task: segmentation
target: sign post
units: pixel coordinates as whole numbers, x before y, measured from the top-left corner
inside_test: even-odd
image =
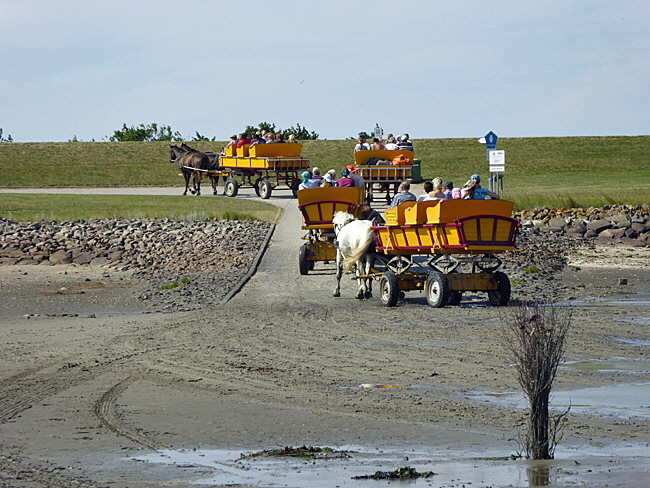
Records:
[[[490,178],[488,189],[502,196],[503,192],[503,174],[505,171],[505,151],[497,151],[496,148],[498,137],[494,132],[491,131],[483,137],[479,139],[479,143],[482,143],[486,145],[486,158],[489,163]]]
[[[499,196],[503,196],[503,174],[505,171],[505,151],[501,150],[489,150],[488,153],[490,177],[489,184],[489,190],[499,194]]]

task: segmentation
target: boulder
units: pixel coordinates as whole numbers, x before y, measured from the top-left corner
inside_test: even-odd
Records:
[[[587,223],[587,230],[591,230],[599,234],[603,231],[612,227],[612,224],[606,220],[598,219],[599,220],[594,220]]]
[[[89,252],[78,252],[72,254],[72,262],[82,265],[89,264],[96,256],[93,254]]]
[[[51,262],[54,264],[70,264],[72,261],[71,257],[71,253],[63,251],[58,251],[50,255],[49,260]]]

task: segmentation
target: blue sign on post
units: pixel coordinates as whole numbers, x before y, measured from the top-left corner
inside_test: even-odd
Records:
[[[485,137],[486,149],[489,150],[495,150],[498,138],[498,137],[494,132],[490,131]]]

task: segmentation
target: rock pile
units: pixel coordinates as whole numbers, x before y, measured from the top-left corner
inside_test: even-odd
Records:
[[[75,263],[81,265],[89,264],[122,270],[135,269],[145,269],[152,273],[164,270],[197,271],[216,268],[229,269],[245,268],[251,264],[251,256],[255,256],[271,225],[263,222],[229,221],[207,221],[189,222],[164,219],[145,219],[129,220],[113,219],[66,222],[47,222],[21,223],[0,219],[0,265],[51,265]]]
[[[626,205],[613,205],[596,208],[557,209],[539,208],[518,212],[515,216],[521,219],[523,228],[536,228],[543,232],[551,234],[562,234],[589,239],[595,238],[598,244],[621,244],[633,247],[650,247],[650,205],[645,204],[636,206]]]
[[[189,222],[165,219],[146,219],[128,220],[114,219],[67,222],[49,222],[21,223],[0,219],[0,265],[53,265],[74,263],[80,265],[100,266],[106,269],[105,277],[113,270],[129,272],[133,278],[146,282],[145,288],[135,292],[135,297],[146,302],[148,307],[154,310],[187,311],[218,304],[241,280],[249,271],[270,230],[270,224],[263,222],[229,221],[205,221]]]

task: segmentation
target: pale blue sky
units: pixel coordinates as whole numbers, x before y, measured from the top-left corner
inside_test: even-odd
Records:
[[[189,138],[196,132],[223,140],[248,125],[266,121],[284,129],[298,123],[328,139],[342,139],[373,128],[376,122],[392,133],[408,132],[414,138],[481,137],[491,130],[501,137],[650,134],[650,2],[646,0],[592,1],[426,1],[340,0],[302,1],[158,1],[0,0],[0,127],[17,142],[103,139],[124,124],[165,124]]]

